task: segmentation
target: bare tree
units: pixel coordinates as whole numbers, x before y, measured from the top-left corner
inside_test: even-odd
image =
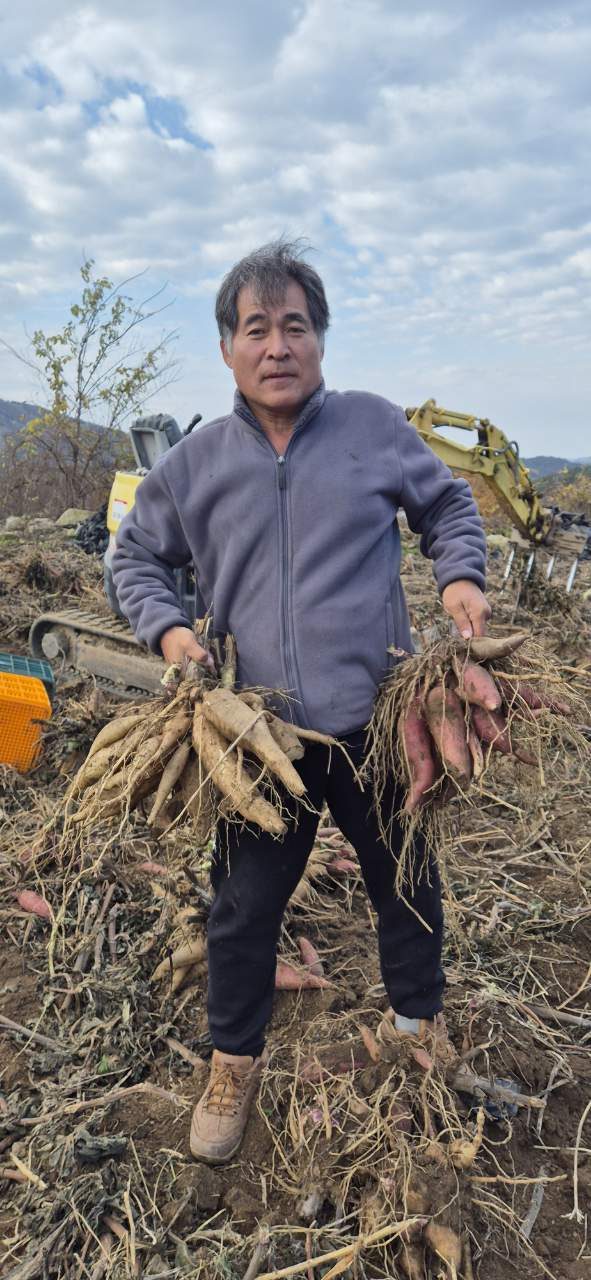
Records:
[[[41,398],[48,407],[19,431],[12,445],[12,464],[21,478],[20,490],[29,488],[28,472],[37,483],[32,488],[40,495],[46,488],[48,474],[52,479],[50,507],[83,506],[108,491],[116,465],[129,465],[131,458],[128,438],[121,429],[129,417],[139,412],[143,404],[172,381],[178,365],[170,357],[170,347],[177,334],[169,330],[151,347],[142,343],[139,328],[165,311],[170,304],[158,305],[163,288],[136,304],[123,290],[140,276],[134,276],[116,285],[106,277],[93,277],[94,262],[90,258],[80,267],[83,284],[81,299],[70,306],[70,318],[59,332],[50,335],[39,329],[33,333],[30,356],[24,356],[3,342],[8,349],[39,376],[42,385]],[[0,491],[6,488],[1,482],[9,458],[0,458]]]

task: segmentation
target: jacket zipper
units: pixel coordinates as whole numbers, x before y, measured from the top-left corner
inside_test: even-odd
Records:
[[[288,691],[297,695],[302,712],[300,719],[304,720],[304,728],[307,722],[291,649],[291,633],[289,617],[289,537],[287,506],[287,471],[285,455],[277,455],[276,459],[281,519],[282,543],[281,582],[281,603],[283,630],[285,642],[285,663],[288,682]],[[293,707],[289,704],[289,716],[293,721]],[[287,450],[291,443],[290,439]]]

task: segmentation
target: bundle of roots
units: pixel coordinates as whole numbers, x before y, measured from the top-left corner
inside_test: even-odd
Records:
[[[455,795],[465,797],[472,786],[481,786],[496,752],[529,765],[537,765],[543,782],[544,747],[552,742],[583,754],[588,748],[576,725],[577,700],[567,683],[552,668],[542,649],[523,632],[500,638],[488,637],[465,641],[447,636],[428,647],[425,651],[399,663],[380,689],[368,733],[367,773],[372,779],[383,838],[389,843],[394,818],[406,818],[407,845],[418,826],[428,834],[437,824],[437,811]],[[393,779],[404,782],[405,799],[398,813],[386,812],[385,797]]]
[[[245,689],[235,692],[236,652],[233,637],[228,635],[222,648],[216,641],[219,662],[210,669],[191,663],[172,700],[150,701],[109,723],[99,732],[65,799],[66,828],[74,824],[80,832],[89,831],[106,818],[123,820],[150,796],[147,823],[159,831],[181,822],[189,824],[197,846],[206,844],[218,818],[254,824],[277,837],[287,830],[282,810],[287,796],[305,802],[305,787],[292,762],[305,754],[301,739],[310,738],[330,744],[331,740],[282,720],[269,708],[273,693]]]

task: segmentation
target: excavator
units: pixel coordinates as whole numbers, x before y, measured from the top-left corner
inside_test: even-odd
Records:
[[[173,417],[162,414],[137,419],[130,426],[130,439],[137,466],[135,472],[116,471],[107,506],[107,524],[109,540],[103,563],[104,591],[113,615],[70,608],[41,615],[34,620],[29,633],[29,647],[34,657],[48,659],[57,670],[73,668],[94,676],[101,686],[122,698],[135,698],[139,692],[152,694],[161,693],[161,679],[165,668],[162,660],[149,653],[134,635],[119,606],[112,576],[112,560],[117,530],[123,518],[133,506],[138,485],[160,457],[173,447],[201,421],[202,414],[196,413],[183,433]],[[177,594],[185,612],[192,621],[206,613],[191,564],[175,572]]]
[[[544,505],[520,456],[518,443],[508,439],[502,430],[486,419],[441,408],[431,398],[420,407],[406,409],[406,415],[421,437],[450,469],[474,476],[480,476],[492,491],[499,505],[512,521],[511,547],[504,575],[506,581],[510,575],[518,547],[529,548],[529,553],[523,576],[525,582],[530,577],[539,552],[546,557],[546,579],[551,580],[559,557],[570,557],[571,561],[565,585],[566,594],[571,593],[580,561],[591,558],[591,527],[582,514],[568,512]],[[437,432],[442,426],[477,433],[477,443],[465,446]]]
[[[160,693],[164,662],[147,652],[133,634],[119,607],[112,577],[111,563],[118,526],[134,503],[136,489],[156,461],[202,421],[197,413],[183,433],[174,418],[161,414],[135,420],[129,431],[137,466],[136,472],[116,472],[107,508],[109,543],[104,559],[104,585],[112,616],[72,609],[43,614],[34,621],[28,639],[33,656],[51,661],[58,669],[73,668],[89,673],[121,698],[134,698],[140,693]],[[503,581],[510,577],[518,548],[527,549],[527,559],[520,576],[522,585],[528,580],[539,555],[546,556],[546,578],[551,578],[559,558],[568,557],[570,564],[564,590],[571,592],[580,561],[591,558],[591,528],[582,515],[545,507],[519,454],[519,446],[487,419],[442,408],[431,398],[421,406],[406,409],[406,416],[421,437],[449,467],[464,474],[481,476],[514,524]],[[192,621],[206,613],[191,564],[176,571],[176,587],[182,607]],[[440,433],[445,427],[477,434],[477,440],[466,446]]]

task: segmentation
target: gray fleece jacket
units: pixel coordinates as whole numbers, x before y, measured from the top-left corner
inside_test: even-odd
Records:
[[[439,590],[462,577],[484,586],[486,544],[482,525],[467,481],[454,478],[408,423],[403,409],[378,396],[360,392],[327,392],[322,383],[303,408],[283,456],[277,454],[239,392],[232,413],[193,432],[160,460],[138,488],[134,507],[119,528],[112,568],[119,601],[139,639],[158,654],[161,635],[174,625],[189,625],[175,593],[173,569],[193,560],[202,597],[213,612],[215,630],[236,635],[241,683],[285,690],[293,699],[284,713],[304,726],[341,736],[368,723],[377,687],[392,664],[389,645],[411,650],[409,620],[400,579],[400,540],[396,512],[403,507],[412,530],[421,534],[421,551],[432,559]]]

